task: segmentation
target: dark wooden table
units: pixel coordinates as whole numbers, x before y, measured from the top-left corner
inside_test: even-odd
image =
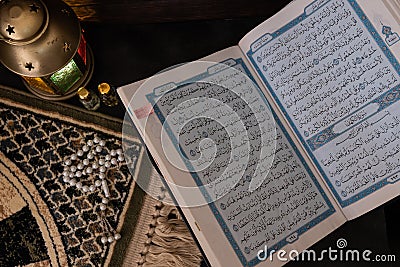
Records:
[[[230,18],[262,17],[266,18],[271,16],[281,9],[285,5],[291,1],[289,0],[274,1],[270,0],[255,0],[248,2],[237,0],[159,0],[115,0],[111,1],[107,0],[65,0],[75,11],[82,21],[88,22],[115,23],[133,23],[137,24],[148,23],[182,22],[204,20],[214,20]]]
[[[248,2],[223,0],[218,2],[205,0],[178,1],[180,0],[166,1],[159,0],[151,1],[87,1],[75,3],[66,0],[71,3],[83,21],[87,39],[95,53],[95,70],[89,88],[94,88],[100,82],[108,82],[117,86],[136,81],[150,76],[172,65],[195,60],[227,47],[235,45],[249,31],[285,5],[289,1],[268,1],[254,0],[250,6]],[[361,217],[349,222],[313,246],[314,250],[321,251],[330,247],[335,248],[338,238],[346,238],[349,248],[362,250],[369,249],[375,253],[388,254],[397,253],[398,263],[400,259],[400,226],[400,200],[389,203],[372,211]],[[26,90],[17,76],[0,65],[0,84],[6,85]],[[380,263],[371,264],[350,262],[323,262],[323,266],[399,266],[400,264]],[[115,108],[102,107],[99,111],[113,116],[123,118],[125,110],[121,104]],[[299,263],[293,262],[285,266],[321,266],[322,262],[308,263]],[[66,101],[75,105],[81,105],[76,98]]]

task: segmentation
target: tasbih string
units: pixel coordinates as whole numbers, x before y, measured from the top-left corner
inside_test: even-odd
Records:
[[[121,235],[113,229],[106,216],[107,208],[111,194],[107,181],[107,175],[110,168],[117,168],[124,160],[123,149],[111,150],[105,156],[103,152],[106,142],[97,137],[92,140],[89,140],[75,153],[69,156],[64,162],[63,181],[71,186],[75,187],[85,193],[100,190],[100,192],[103,196],[99,206],[100,208],[101,226],[104,230],[101,239],[102,244],[111,243],[120,239]],[[87,176],[93,180],[94,184],[88,184],[87,181],[83,183],[80,178]]]

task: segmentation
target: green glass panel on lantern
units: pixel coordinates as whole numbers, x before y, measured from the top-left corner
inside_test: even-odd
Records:
[[[50,80],[61,90],[59,91],[65,92],[69,90],[82,76],[83,78],[83,74],[78,67],[74,60],[71,60],[65,67],[51,75]]]

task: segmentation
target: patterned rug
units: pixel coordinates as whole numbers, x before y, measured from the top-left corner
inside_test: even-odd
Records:
[[[201,256],[187,228],[175,207],[164,205],[160,200],[170,198],[146,155],[144,147],[137,136],[131,136],[128,142],[121,143],[121,121],[101,115],[58,103],[45,102],[12,89],[0,87],[0,266],[160,266],[200,266]],[[77,151],[88,140],[92,139],[96,136],[106,141],[106,150],[119,149],[123,144],[127,161],[107,176],[111,194],[109,208],[105,213],[107,222],[123,236],[120,241],[109,244],[102,244],[103,228],[101,223],[100,208],[101,198],[97,192],[85,193],[64,183],[62,179],[63,163],[64,159]],[[151,185],[159,199],[154,199],[145,194],[135,183],[135,175],[149,180]],[[133,171],[129,173],[128,164]]]

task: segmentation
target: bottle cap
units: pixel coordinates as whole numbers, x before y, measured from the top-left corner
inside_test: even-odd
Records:
[[[98,85],[98,89],[101,94],[107,94],[110,90],[111,88],[109,84],[107,83],[102,83]]]
[[[77,93],[80,99],[85,99],[89,96],[89,92],[86,88],[82,87],[78,89]]]

